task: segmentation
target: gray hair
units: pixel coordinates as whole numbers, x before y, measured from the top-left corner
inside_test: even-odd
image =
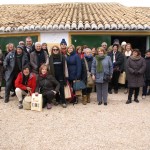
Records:
[[[35,46],[40,45],[42,44],[40,42],[36,42],[35,45]]]
[[[107,45],[107,43],[106,42],[102,42],[101,46],[104,45],[108,46]]]

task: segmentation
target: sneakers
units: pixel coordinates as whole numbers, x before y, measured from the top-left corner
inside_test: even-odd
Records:
[[[52,104],[48,103],[47,104],[47,109],[51,109],[52,108]]]
[[[64,103],[63,105],[62,103],[62,107],[65,108],[68,106]]]
[[[11,93],[11,97],[17,96],[16,95],[15,91],[12,95]]]
[[[19,101],[18,108],[21,109],[23,108],[22,101]]]
[[[142,99],[145,99],[147,97],[144,95],[143,94]]]

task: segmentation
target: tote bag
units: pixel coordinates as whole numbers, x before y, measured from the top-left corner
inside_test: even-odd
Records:
[[[123,84],[125,84],[126,78],[126,73],[124,72],[120,74],[118,81],[118,83]]]

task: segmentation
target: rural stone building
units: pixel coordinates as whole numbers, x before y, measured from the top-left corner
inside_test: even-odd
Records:
[[[133,48],[137,47],[143,52],[150,47],[150,8],[146,7],[127,7],[117,3],[65,3],[59,4],[60,3],[56,4],[22,5],[0,5],[0,46],[1,44],[4,51],[5,46],[8,42],[12,42],[17,45],[19,40],[25,40],[25,36],[31,36],[34,42],[37,41],[44,42],[48,43],[49,46],[53,44],[59,44],[62,38],[65,38],[68,44],[73,43],[75,46],[80,45],[87,45],[90,47],[98,47],[105,40],[110,46],[115,38],[119,38],[121,43],[121,41],[131,42]]]

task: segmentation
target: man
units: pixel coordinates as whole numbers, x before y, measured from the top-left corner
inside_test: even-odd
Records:
[[[111,81],[109,85],[109,89],[108,90],[109,94],[112,94],[112,88],[114,88],[114,93],[116,93],[117,95],[118,91],[118,81],[120,73],[121,71],[122,73],[123,69],[124,57],[122,53],[118,51],[118,46],[119,48],[118,44],[113,44],[112,48],[113,50],[107,54],[109,55],[107,56],[110,56],[113,63],[113,75]]]
[[[121,47],[120,44],[119,39],[114,39],[113,44],[117,44],[118,46],[118,51],[122,52],[121,51]],[[112,50],[113,45],[111,45],[110,47],[109,45],[108,52],[109,52],[113,51]]]
[[[27,95],[28,93],[31,94],[35,92],[36,84],[36,76],[32,73],[30,73],[30,68],[27,64],[25,67],[24,65],[22,72],[19,73],[16,80],[15,81],[15,85],[16,89],[15,90],[17,97],[19,101],[18,107],[20,108],[18,109],[22,109],[23,107],[22,103],[23,101],[23,96]]]
[[[62,54],[65,55],[66,55],[67,49],[67,44],[65,40],[66,39],[62,39],[61,43],[60,44],[60,49]]]
[[[5,97],[4,101],[5,103],[9,102],[9,97],[11,88],[14,86],[14,82],[19,72],[22,71],[23,66],[27,65],[28,63],[29,65],[29,61],[27,55],[23,50],[23,47],[19,46],[21,45],[18,45],[16,51],[12,50],[14,51],[9,52],[4,60],[3,66],[5,71],[5,73],[4,77],[6,82],[5,93]]]
[[[30,59],[30,53],[34,51],[35,49],[33,44],[32,39],[31,37],[27,37],[26,40],[26,45],[24,46],[24,50],[27,54],[29,59]]]
[[[103,48],[107,53],[107,43],[106,42],[102,42],[101,47],[103,47]]]
[[[42,46],[40,42],[36,42],[35,45],[35,51],[33,51],[30,55],[30,63],[33,74],[34,72],[37,76],[39,73],[39,69],[42,64],[50,65],[49,64],[49,59],[47,54],[46,51],[42,50]]]

